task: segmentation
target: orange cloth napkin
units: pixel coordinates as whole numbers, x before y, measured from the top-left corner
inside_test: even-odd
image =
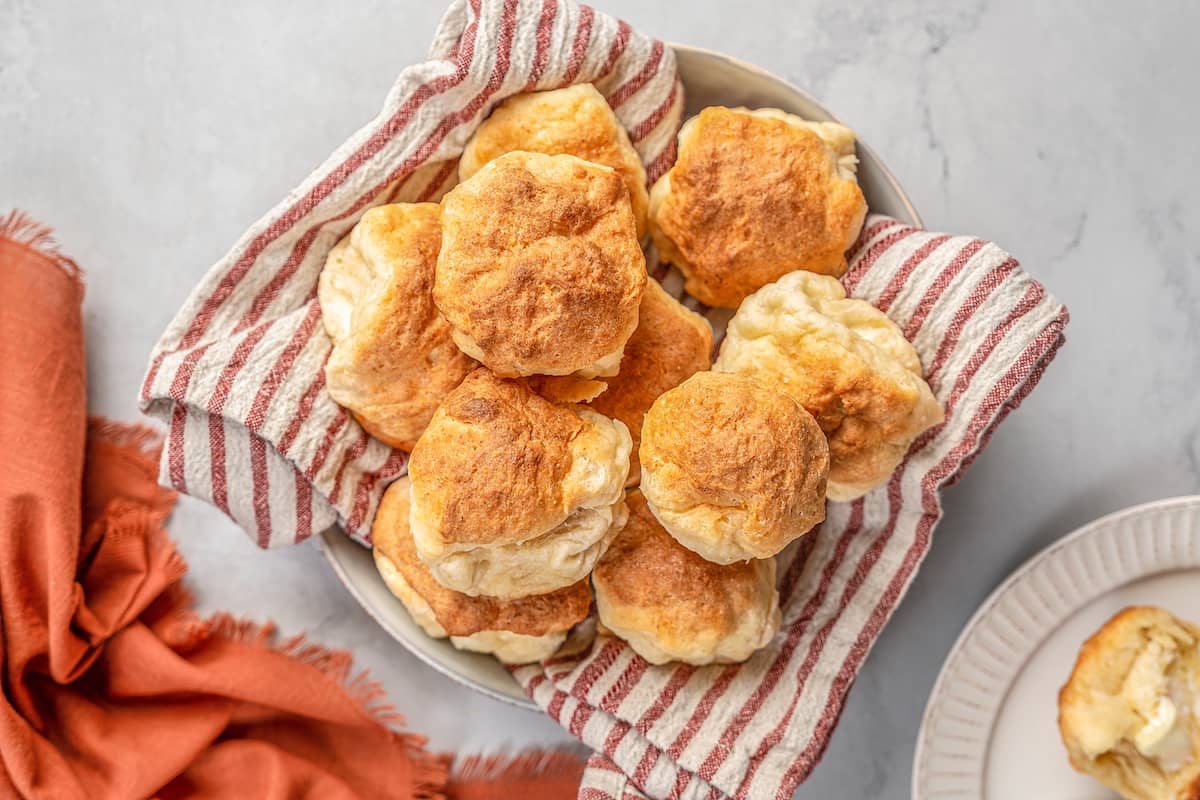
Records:
[[[86,418],[86,380],[79,269],[53,249],[46,230],[15,214],[0,222],[0,667],[5,689],[0,711],[0,797],[61,798],[347,798],[551,798],[574,797],[582,766],[571,754],[543,754],[472,761],[463,779],[448,786],[449,758],[425,752],[422,738],[386,727],[400,719],[382,700],[382,691],[362,675],[352,680],[349,655],[305,644],[301,637],[274,646],[272,627],[241,623],[225,615],[202,621],[192,611],[180,582],[187,567],[162,528],[176,497],[156,484],[157,436],[148,430]]]

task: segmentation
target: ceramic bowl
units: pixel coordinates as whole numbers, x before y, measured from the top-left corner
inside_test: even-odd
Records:
[[[393,597],[376,571],[371,553],[333,527],[320,537],[321,547],[332,568],[354,597],[388,634],[428,665],[459,682],[495,699],[531,709],[535,708],[503,665],[489,656],[456,650],[448,641],[431,639],[414,623],[398,599]],[[685,119],[709,105],[775,107],[816,121],[837,119],[811,96],[781,78],[752,65],[710,50],[675,44],[674,48],[687,102]],[[895,178],[871,148],[859,140],[857,147],[859,161],[857,177],[872,211],[884,213],[912,224],[920,224],[919,216]]]

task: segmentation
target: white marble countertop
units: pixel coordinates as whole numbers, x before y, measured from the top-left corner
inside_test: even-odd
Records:
[[[1015,254],[1072,309],[1068,341],[1040,387],[1006,423],[963,481],[946,494],[946,514],[928,559],[866,664],[823,761],[798,798],[907,798],[915,732],[940,663],[973,609],[1007,573],[1040,548],[1084,521],[1132,503],[1200,490],[1200,248],[1196,75],[1200,74],[1200,5],[1186,0],[1105,7],[1082,0],[1065,3],[916,0],[882,3],[774,0],[676,3],[599,0],[600,6],[654,35],[724,51],[764,66],[807,88],[843,117],[890,164],[930,227],[993,238]],[[64,248],[87,269],[90,399],[94,412],[131,419],[149,348],[194,283],[244,229],[375,111],[397,70],[423,55],[443,3],[392,0],[346,4],[314,0],[160,3],[0,0],[0,209],[16,205],[55,226]],[[354,651],[433,746],[461,750],[568,741],[550,720],[478,696],[425,667],[384,635],[338,583],[314,544],[263,554],[219,512],[185,498],[170,525],[191,565],[190,579],[203,609],[229,609]]]

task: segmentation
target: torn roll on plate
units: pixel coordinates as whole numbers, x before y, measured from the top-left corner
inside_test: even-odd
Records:
[[[1117,614],[1082,646],[1074,670],[1059,696],[1059,728],[1072,765],[1130,800],[1195,800],[1200,797],[1200,719],[1197,715],[1200,698],[1200,628],[1178,619],[1165,610],[1152,607],[1132,607]]]

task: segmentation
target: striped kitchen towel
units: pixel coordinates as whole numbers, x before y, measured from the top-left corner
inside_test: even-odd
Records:
[[[169,425],[161,479],[181,491],[212,500],[265,547],[296,543],[336,522],[363,543],[385,484],[404,472],[405,456],[370,438],[325,392],[323,366],[331,347],[322,330],[315,286],[325,255],[369,207],[392,201],[436,199],[452,185],[463,144],[496,102],[513,93],[593,81],[631,134],[653,181],[671,164],[684,102],[671,51],[661,43],[572,0],[459,0],[450,7],[435,36],[429,60],[401,73],[381,113],[247,233],[201,282],[155,348],[142,392],[143,408]],[[871,216],[853,252],[846,288],[885,310],[913,340],[948,419],[919,439],[890,483],[851,504],[831,504],[826,522],[783,555],[780,567],[784,627],[769,646],[743,665],[721,667],[649,666],[619,642],[602,638],[587,652],[571,659],[513,669],[514,675],[536,702],[595,751],[580,797],[786,798],[814,766],[828,740],[849,685],[920,563],[941,512],[938,490],[958,477],[997,425],[1030,392],[1061,342],[1067,312],[997,246],[975,239],[929,233],[887,217]]]

